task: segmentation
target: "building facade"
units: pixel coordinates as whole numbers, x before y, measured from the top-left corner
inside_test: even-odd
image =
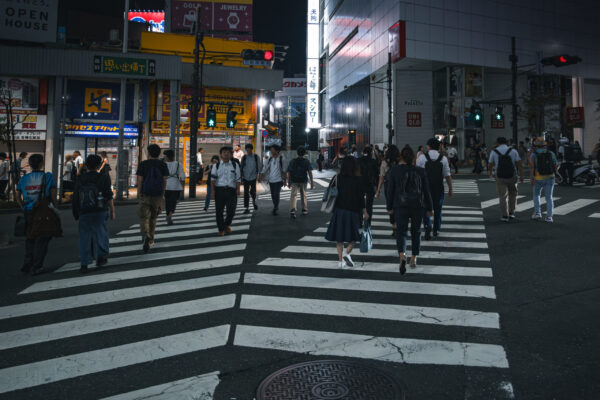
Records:
[[[564,2],[525,0],[521,1],[463,0],[409,1],[385,0],[309,0],[309,26],[312,14],[317,16],[319,29],[317,38],[308,34],[308,40],[319,47],[320,85],[319,117],[321,142],[349,144],[348,130],[356,130],[356,143],[383,143],[388,141],[388,114],[392,112],[393,143],[418,146],[434,135],[447,140],[455,140],[462,152],[475,143],[493,143],[498,136],[512,137],[511,69],[511,37],[515,37],[519,68],[516,82],[518,141],[545,131],[556,137],[562,134],[580,142],[588,155],[598,139],[600,110],[597,104],[600,85],[600,47],[597,43],[594,16],[600,12],[600,2],[581,0]],[[562,54],[576,55],[582,58],[580,63],[559,68],[552,66],[538,67],[541,58]],[[571,107],[584,107],[585,120],[575,125],[569,123],[566,110]],[[388,61],[391,57],[391,75],[392,103],[388,102]],[[481,109],[482,121],[477,123],[473,118],[474,108]],[[496,112],[500,112],[504,118],[495,121]]]

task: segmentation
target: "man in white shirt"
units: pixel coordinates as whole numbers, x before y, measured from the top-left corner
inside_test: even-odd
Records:
[[[203,170],[204,172],[203,166],[203,162],[202,155],[204,151],[203,148],[199,148],[197,152],[196,159],[197,157],[197,179],[198,183],[202,182],[203,178]]]
[[[264,176],[268,180],[270,188],[272,201],[274,206],[272,213],[274,216],[278,214],[280,199],[281,188],[286,185],[287,179],[288,162],[280,155],[280,148],[277,144],[270,147],[271,157],[264,164],[262,173],[258,176],[258,181],[261,182]]]
[[[78,151],[74,151],[73,156],[74,159],[73,162],[74,171],[76,176],[79,176],[82,172],[84,162],[80,152]]]
[[[6,189],[8,185],[9,179],[9,166],[7,154],[3,152],[0,155],[0,198],[6,198]]]
[[[236,145],[235,152],[234,150],[233,156],[241,165],[241,161],[244,155],[244,151],[242,150],[241,149],[240,145]]]
[[[499,198],[501,213],[501,220],[505,222],[516,218],[515,212],[518,194],[517,183],[520,176],[520,182],[523,182],[524,178],[523,170],[521,160],[517,150],[508,146],[507,138],[499,137],[496,142],[497,146],[491,153],[489,159],[489,174],[490,178],[496,178],[496,185]]]
[[[458,160],[458,152],[455,146],[451,145],[450,145],[447,151],[447,155],[450,163],[450,166],[455,169],[455,174],[458,174],[458,168],[457,164]]]
[[[222,147],[220,150],[221,161],[214,164],[211,170],[211,187],[213,199],[215,200],[216,218],[217,225],[220,237],[231,233],[230,226],[234,218],[237,202],[237,198],[240,194],[241,169],[238,163],[232,161],[232,151],[231,147]],[[225,219],[223,215],[225,207],[227,210],[227,215]]]
[[[448,159],[439,152],[440,146],[440,142],[435,138],[430,138],[427,143],[427,151],[419,156],[416,162],[416,166],[426,169],[433,205],[434,219],[432,224],[431,218],[425,212],[423,220],[425,227],[425,240],[430,240],[433,229],[433,236],[437,237],[441,228],[442,216],[442,210],[444,198],[444,189],[443,180],[446,180],[449,190],[448,194],[451,199],[453,195],[453,190],[452,179]]]

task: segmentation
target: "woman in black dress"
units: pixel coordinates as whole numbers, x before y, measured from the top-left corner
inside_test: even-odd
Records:
[[[386,196],[386,204],[389,215],[395,218],[397,229],[396,241],[400,259],[399,269],[401,274],[406,273],[406,247],[407,235],[409,220],[411,227],[411,243],[412,255],[410,261],[410,267],[415,268],[420,249],[420,227],[425,209],[430,217],[432,215],[433,205],[426,173],[424,169],[413,165],[414,153],[410,147],[406,146],[400,153],[400,163],[392,168],[388,182]]]
[[[346,266],[353,267],[354,265],[350,254],[356,241],[360,241],[360,214],[363,213],[363,217],[368,220],[369,216],[366,210],[364,200],[364,189],[360,179],[360,167],[358,161],[353,157],[344,157],[341,166],[340,172],[337,176],[337,182],[338,196],[336,200],[333,212],[327,232],[325,236],[327,240],[336,242],[337,250],[339,260],[338,267],[343,268]],[[345,243],[347,243],[347,247],[343,248]]]

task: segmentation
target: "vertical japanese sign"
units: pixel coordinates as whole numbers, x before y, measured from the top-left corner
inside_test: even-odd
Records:
[[[320,128],[319,103],[319,51],[320,47],[319,28],[320,17],[319,10],[319,0],[308,0],[307,31],[307,123],[308,128]]]

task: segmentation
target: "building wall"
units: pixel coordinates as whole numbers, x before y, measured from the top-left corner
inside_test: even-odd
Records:
[[[420,1],[368,0],[345,0],[330,20],[326,20],[340,0],[325,0],[326,36],[330,55],[356,26],[359,31],[330,62],[330,76],[329,97],[333,97],[348,86],[381,68],[387,62],[388,42],[388,29],[398,20],[406,20],[406,58],[502,68],[509,68],[510,37],[514,35],[517,39],[517,50],[520,65],[535,63],[537,51],[542,51],[546,56],[564,53],[580,56],[584,61],[577,65],[561,68],[547,67],[546,72],[600,79],[600,48],[597,44],[597,17],[600,13],[600,2],[589,0],[556,1],[520,0],[438,0]]]
[[[584,102],[585,124],[584,149],[584,153],[586,156],[590,154],[595,146],[600,140],[600,80],[585,80],[584,87]]]
[[[397,146],[402,147],[407,144],[411,146],[415,152],[419,145],[424,145],[429,138],[433,137],[433,74],[429,71],[396,71],[396,98],[395,121],[395,135],[394,142]],[[421,117],[421,126],[408,126],[407,113],[420,113]]]

